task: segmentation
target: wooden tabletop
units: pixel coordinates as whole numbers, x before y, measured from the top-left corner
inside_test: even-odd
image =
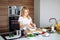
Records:
[[[27,33],[27,34],[38,33],[42,33],[42,29],[37,29],[33,31],[28,30]]]

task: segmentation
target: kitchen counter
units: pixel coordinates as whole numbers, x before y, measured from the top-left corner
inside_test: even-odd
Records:
[[[20,37],[16,39],[12,39],[15,40],[60,40],[60,34],[59,34],[55,32],[56,33],[48,33],[51,35],[47,36],[43,36],[42,34],[37,35],[34,37]],[[39,30],[41,29],[37,30],[34,32],[32,33],[38,32],[39,33],[40,32],[41,34],[41,30]],[[32,32],[28,31],[28,35],[29,34]],[[17,37],[16,35],[15,37]]]
[[[51,33],[50,36],[46,37],[45,37],[41,35],[35,36],[37,37],[25,37],[17,39],[14,40],[60,40],[60,34],[55,33]]]
[[[0,40],[4,40],[5,39],[1,36],[0,35]]]

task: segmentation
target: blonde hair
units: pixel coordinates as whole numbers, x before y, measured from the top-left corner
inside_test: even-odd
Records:
[[[25,7],[23,7],[23,9],[21,11],[21,16],[25,15],[24,14],[24,10],[28,10],[29,13],[29,9]],[[29,20],[31,18],[29,14],[28,13],[27,17]]]

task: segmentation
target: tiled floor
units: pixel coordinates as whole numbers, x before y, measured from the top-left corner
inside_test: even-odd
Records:
[[[51,33],[49,37],[44,37],[41,35],[34,37],[30,37],[17,39],[15,40],[60,40],[60,34],[54,33],[52,33],[52,35]]]

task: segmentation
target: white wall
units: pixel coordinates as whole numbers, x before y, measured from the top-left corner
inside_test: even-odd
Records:
[[[56,20],[60,20],[60,0],[40,0],[40,26],[49,26],[49,19],[52,18],[52,17],[58,19]],[[37,6],[38,6],[38,5],[37,4]]]
[[[34,0],[34,22],[36,23],[37,27],[40,27],[40,0]]]

